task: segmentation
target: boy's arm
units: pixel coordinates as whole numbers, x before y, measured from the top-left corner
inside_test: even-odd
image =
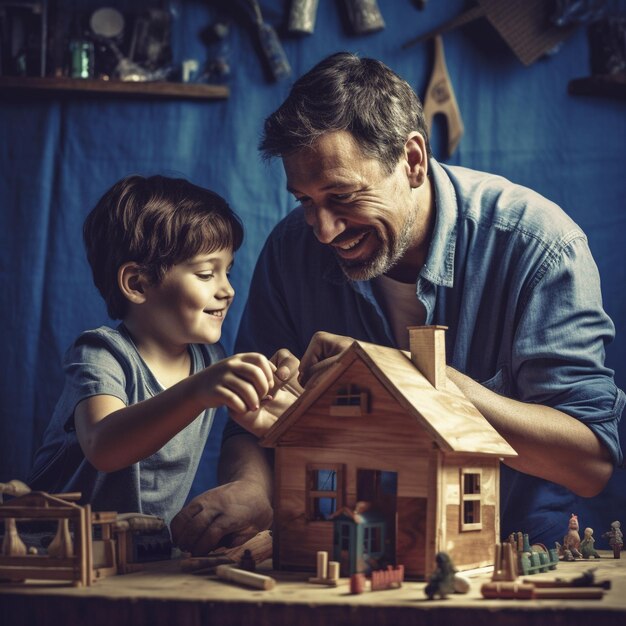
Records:
[[[219,486],[201,494],[188,503],[171,522],[171,530],[174,543],[182,549],[197,555],[206,554],[219,545],[240,545],[257,533],[270,527],[273,516],[272,503],[272,472],[268,458],[269,452],[258,445],[256,437],[243,432],[224,439],[221,449],[218,470]],[[281,411],[291,404],[301,390],[296,379],[300,362],[287,349],[281,349],[272,356],[271,361],[276,368],[275,376],[285,384],[287,391],[282,389],[276,394],[275,403]]]
[[[261,354],[248,353],[236,355],[221,361],[163,391],[155,397],[127,407],[119,398],[108,395],[98,395],[87,398],[78,404],[74,413],[74,420],[77,436],[83,452],[90,463],[100,471],[111,472],[124,468],[153,454],[190,423],[207,408],[225,405],[233,412],[239,414],[257,410],[273,383],[273,368]]]

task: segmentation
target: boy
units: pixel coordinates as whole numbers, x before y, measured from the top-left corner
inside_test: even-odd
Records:
[[[234,419],[253,432],[262,433],[291,401],[289,394],[274,388],[275,365],[257,352],[226,357],[220,344],[221,328],[235,293],[228,279],[234,253],[242,243],[244,228],[222,197],[179,178],[129,176],[116,184],[104,195],[85,221],[83,235],[94,281],[105,301],[110,318],[122,320],[116,329],[104,327],[82,333],[66,353],[64,364],[65,386],[46,431],[29,480],[31,488],[50,492],[81,491],[83,502],[90,502],[95,510],[150,513],[169,522],[185,503],[217,406],[227,405]]]

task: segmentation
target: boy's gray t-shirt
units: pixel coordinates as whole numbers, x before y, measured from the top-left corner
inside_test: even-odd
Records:
[[[81,502],[89,502],[95,511],[140,512],[160,516],[169,524],[172,518],[184,505],[197,469],[214,417],[215,409],[206,410],[153,455],[129,467],[110,473],[98,471],[84,457],[76,436],[73,418],[75,408],[80,401],[95,395],[111,395],[119,398],[128,406],[153,397],[164,390],[140,356],[126,328],[121,324],[115,329],[104,327],[82,333],[66,353],[64,360],[65,382],[63,392],[44,435],[44,441],[37,453],[28,482],[31,488],[52,493],[82,492]],[[189,348],[192,364],[191,372],[196,373],[225,356],[220,344],[209,345],[191,344]]]

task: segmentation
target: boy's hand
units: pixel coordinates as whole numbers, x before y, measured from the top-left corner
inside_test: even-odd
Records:
[[[202,385],[209,395],[206,405],[213,407],[223,405],[236,414],[243,414],[253,411],[258,411],[262,401],[268,394],[274,385],[274,365],[262,355],[257,353],[240,353],[222,360],[206,368],[202,373]]]
[[[212,550],[221,546],[235,546],[240,545],[261,531],[269,528],[272,522],[273,512],[269,499],[257,483],[240,480],[217,487],[197,496],[175,516],[171,523],[171,531],[174,544],[196,556],[208,554]]]
[[[268,394],[264,398],[259,409],[243,413],[239,413],[231,410],[231,417],[244,428],[257,436],[263,436],[286,409],[290,407],[303,391],[297,380],[299,360],[286,349],[281,349],[270,360],[272,366],[276,368],[274,372],[274,383]]]

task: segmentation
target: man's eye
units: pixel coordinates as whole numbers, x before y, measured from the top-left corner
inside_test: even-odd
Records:
[[[346,193],[344,194],[336,194],[335,193],[334,198],[339,201],[344,201],[349,200],[353,197],[353,193]]]

